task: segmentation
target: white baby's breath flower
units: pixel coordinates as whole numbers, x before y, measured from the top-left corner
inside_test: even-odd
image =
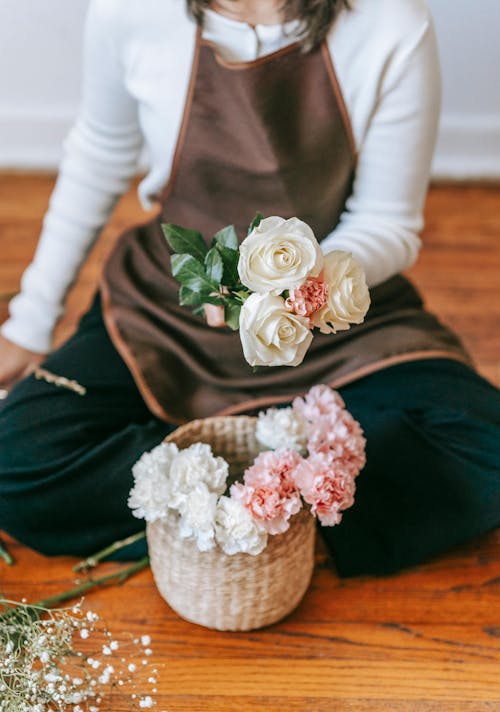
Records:
[[[307,442],[307,435],[306,431],[307,423],[290,407],[285,408],[269,408],[267,411],[259,413],[256,429],[256,437],[260,444],[266,448],[274,450],[279,448],[292,449],[305,453]]]
[[[76,704],[83,701],[83,696],[81,693],[77,692],[73,692],[68,696],[66,697],[65,701],[70,704]]]
[[[195,486],[185,497],[182,503],[181,518],[179,524],[179,535],[183,538],[189,538],[194,537],[200,551],[207,551],[215,548],[215,514],[217,502],[217,494],[209,490],[206,484],[202,482],[198,482]]]
[[[267,543],[267,532],[260,527],[240,501],[222,495],[218,501],[215,520],[216,532],[216,541],[226,554],[231,555],[238,553],[247,553],[253,555],[261,554]]]
[[[44,675],[44,679],[48,682],[57,682],[57,681],[62,679],[60,675],[52,673],[48,673]]]
[[[129,494],[128,506],[132,509],[132,513],[138,518],[143,518],[147,521],[152,522],[162,518],[167,514],[170,500],[169,472],[173,458],[178,454],[178,447],[173,443],[162,443],[151,451],[143,454],[133,467],[132,471],[134,476],[135,483]]]
[[[184,502],[186,497],[195,487],[199,483],[205,484],[210,492],[220,494],[225,491],[228,472],[228,464],[224,459],[213,455],[210,445],[203,443],[195,443],[189,447],[178,452],[171,464],[170,471],[170,506],[175,509],[184,511]]]
[[[245,300],[240,313],[239,332],[245,358],[251,366],[296,366],[301,363],[308,349],[313,337],[308,318],[295,314],[286,306],[285,301],[281,296],[273,296],[269,294],[262,295],[254,293]]]
[[[295,217],[286,220],[275,215],[262,220],[241,244],[238,267],[239,276],[243,284],[253,291],[261,294],[268,293],[277,295],[285,290],[297,288],[303,284],[307,277],[317,276],[323,267],[323,255],[312,230],[307,224]]]
[[[350,253],[336,250],[325,255],[324,280],[327,285],[327,301],[325,305],[312,315],[314,326],[318,327],[322,333],[326,334],[349,329],[351,324],[357,324],[362,323],[370,305],[370,298],[364,271],[360,264],[355,261]]]

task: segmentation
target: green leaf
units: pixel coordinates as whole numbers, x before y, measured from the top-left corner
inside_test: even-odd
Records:
[[[189,254],[175,254],[171,256],[172,275],[179,281],[182,281],[182,276],[186,270],[198,275],[204,275],[204,267],[194,258]]]
[[[216,247],[212,247],[208,252],[205,258],[205,271],[208,278],[219,284],[220,284],[223,276],[223,261],[221,256]]]
[[[179,292],[179,302],[181,305],[194,306],[202,305],[205,299],[202,293],[198,292],[194,292],[186,287],[181,285]]]
[[[239,286],[240,284],[238,270],[237,270],[239,258],[239,252],[221,245],[217,245],[217,249],[221,256],[223,264],[223,273],[222,282],[226,287]]]
[[[246,234],[250,234],[254,228],[259,226],[260,222],[264,219],[264,216],[259,212],[257,212],[250,225],[248,229],[248,233]]]
[[[241,307],[241,305],[232,303],[234,304],[226,304],[224,310],[224,316],[226,325],[234,331],[239,330],[239,322]]]
[[[215,236],[214,235],[214,240],[216,244],[232,249],[237,251],[239,246],[239,242],[237,234],[235,229],[233,225],[230,225],[217,232]]]
[[[186,229],[174,224],[161,224],[163,232],[168,243],[174,253],[185,254],[189,254],[203,264],[208,248],[200,232]]]
[[[249,297],[251,293],[250,290],[244,289],[240,290],[231,292],[233,296],[242,303]]]
[[[225,304],[225,300],[223,297],[211,295],[207,295],[203,297],[203,303],[212,304],[212,305],[221,306]]]
[[[205,272],[204,265],[199,263],[195,258],[188,254],[174,254],[171,258],[172,274],[182,285],[192,291],[197,293],[204,292],[208,294],[214,291],[218,291],[219,284],[207,278]]]
[[[199,306],[205,304],[210,304],[218,306],[222,306],[225,303],[223,298],[219,296],[215,296],[201,292],[194,292],[186,287],[181,286],[179,293],[179,304],[186,306]]]

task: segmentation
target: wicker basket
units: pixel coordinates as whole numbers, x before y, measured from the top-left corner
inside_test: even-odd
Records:
[[[274,623],[292,612],[306,592],[313,571],[315,526],[313,517],[306,510],[302,510],[290,520],[290,528],[283,534],[269,537],[267,546],[261,554],[254,556],[247,554],[226,555],[218,547],[208,552],[200,552],[194,541],[181,539],[167,523],[160,521],[147,524],[147,534],[153,574],[161,595],[178,614],[189,621],[220,630],[244,631],[258,628]],[[237,477],[248,466],[259,451],[255,436],[256,419],[244,416],[227,416],[193,421],[179,428],[166,439],[183,448],[195,442],[209,443],[214,453],[225,458],[230,466],[230,476]]]

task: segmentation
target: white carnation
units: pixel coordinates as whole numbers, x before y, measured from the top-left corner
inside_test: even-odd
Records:
[[[195,538],[199,551],[207,551],[215,547],[215,517],[217,501],[217,494],[210,491],[205,483],[198,482],[195,486],[185,497],[182,504],[181,515],[179,523],[179,533],[181,538]]]
[[[132,510],[133,515],[138,518],[143,518],[147,521],[152,522],[164,517],[167,513],[170,502],[169,470],[172,462],[178,452],[177,446],[173,443],[162,443],[151,451],[144,453],[132,468],[135,483],[129,494],[128,505]]]
[[[214,456],[210,446],[204,443],[196,443],[180,451],[172,461],[170,468],[170,479],[171,497],[170,506],[184,512],[184,503],[187,495],[195,488],[198,483],[204,483],[210,492],[222,494],[226,487],[226,481],[228,474],[228,464],[223,458]]]
[[[240,501],[225,496],[221,496],[217,504],[215,519],[215,531],[216,541],[226,554],[231,555],[238,553],[247,553],[253,555],[258,555],[263,551],[267,543],[267,532],[254,520],[249,512]]]
[[[271,408],[264,412],[259,413],[256,429],[256,437],[260,444],[269,449],[275,450],[280,448],[293,449],[303,453],[305,452],[307,443],[307,435],[306,430],[307,424],[303,418],[290,407],[286,408]]]

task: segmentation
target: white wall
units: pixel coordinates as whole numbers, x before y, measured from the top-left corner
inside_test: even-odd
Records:
[[[60,154],[61,142],[78,108],[82,27],[88,0],[0,0],[0,167],[52,168],[57,164]]]
[[[88,0],[0,0],[0,167],[39,168],[54,168],[58,163],[61,142],[77,110],[79,91],[79,68],[81,48],[81,29]],[[428,0],[435,17],[441,53],[444,83],[444,102],[440,136],[434,169],[435,176],[460,178],[500,177],[500,0]]]
[[[434,174],[457,177],[500,177],[500,0],[427,0],[434,16],[440,49],[444,90],[444,99],[439,142],[434,164]]]

